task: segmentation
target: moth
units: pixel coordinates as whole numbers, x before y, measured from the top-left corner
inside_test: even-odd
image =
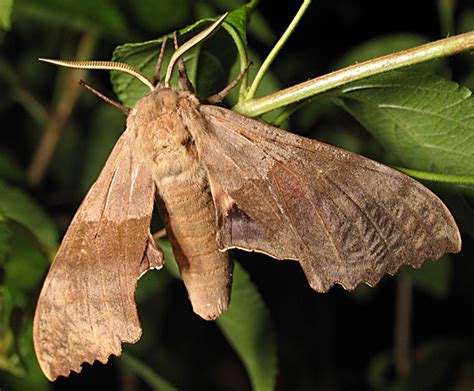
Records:
[[[385,274],[394,274],[403,263],[419,267],[427,259],[436,259],[445,253],[460,251],[461,239],[454,219],[440,199],[424,186],[402,173],[362,156],[310,139],[298,136],[216,105],[201,103],[190,90],[184,72],[183,53],[215,30],[226,15],[176,50],[169,63],[164,83],[152,82],[128,65],[115,63],[54,61],[60,65],[87,68],[105,68],[130,72],[149,86],[151,91],[128,110],[127,127],[113,149],[102,171],[73,218],[47,276],[38,301],[34,321],[34,344],[40,365],[48,380],[80,370],[82,362],[107,361],[110,354],[120,355],[122,342],[135,343],[142,335],[134,298],[137,280],[146,271],[163,267],[163,254],[150,233],[150,222],[155,201],[161,214],[194,312],[206,320],[216,319],[229,305],[233,266],[228,254],[229,249],[260,252],[280,260],[298,261],[311,287],[318,292],[326,292],[336,283],[351,291],[361,282],[373,286]],[[175,62],[179,64],[181,72],[181,91],[169,86]],[[218,102],[223,94],[208,100]]]

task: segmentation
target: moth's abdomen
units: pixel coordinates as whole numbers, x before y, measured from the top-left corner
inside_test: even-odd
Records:
[[[165,217],[168,235],[172,242],[175,255],[195,313],[208,320],[215,319],[226,310],[229,304],[232,279],[232,264],[227,253],[218,251],[216,239],[215,211],[205,171],[198,162],[190,158],[188,169],[173,177],[162,178],[157,180],[157,186],[164,205],[162,207]]]

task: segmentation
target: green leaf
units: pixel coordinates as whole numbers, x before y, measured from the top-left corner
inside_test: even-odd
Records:
[[[7,222],[3,220],[0,220],[0,286],[3,282],[3,268],[8,258],[10,253],[11,243],[13,233]]]
[[[277,371],[277,360],[276,343],[274,327],[270,314],[257,288],[251,281],[247,272],[236,262],[234,268],[231,304],[226,312],[218,318],[217,323],[226,337],[239,355],[247,369],[252,385],[252,390],[271,390],[275,388]]]
[[[417,348],[416,360],[408,377],[400,381],[400,390],[448,390],[456,382],[461,364],[472,358],[472,348],[470,341],[454,338],[446,338],[426,342]],[[470,387],[472,388],[472,378]]]
[[[51,384],[47,380],[39,367],[33,347],[32,328],[31,320],[17,342],[24,361],[21,365],[18,358],[18,355],[12,355],[6,363],[5,357],[0,357],[0,367],[4,365],[10,365],[8,369],[10,373],[2,373],[2,386],[4,383],[7,390],[25,390],[46,391],[51,389]]]
[[[180,279],[180,274],[179,269],[174,256],[171,244],[167,239],[161,239],[157,241],[159,246],[162,250],[164,254],[165,266],[165,267],[170,274],[174,277]]]
[[[258,4],[258,0],[251,0],[245,5],[229,13],[224,23],[224,26],[229,32],[229,28],[232,28],[238,36],[238,41],[234,35],[233,36],[234,40],[237,46],[241,44],[245,46],[247,41],[246,34],[246,30],[249,16]]]
[[[274,325],[269,312],[258,290],[251,280],[247,272],[241,267],[239,263],[235,261],[234,266],[231,302],[227,311],[217,319],[217,323],[221,330],[240,357],[247,370],[254,390],[270,390],[275,389],[277,369],[277,357]],[[179,278],[179,271],[175,262],[170,243],[166,240],[159,240],[158,243],[165,255],[165,265],[174,277]]]
[[[25,179],[23,172],[14,160],[10,156],[5,153],[0,153],[0,177],[7,180],[21,182]]]
[[[11,26],[11,17],[13,6],[13,0],[0,0],[0,28],[6,30],[10,30]]]
[[[12,244],[10,258],[5,267],[5,285],[11,292],[13,300],[13,305],[23,308],[26,307],[30,300],[35,300],[31,296],[31,292],[35,290],[50,265],[50,259],[42,253],[27,239],[19,235],[12,236]]]
[[[370,363],[367,372],[367,380],[371,390],[372,389],[378,391],[388,391],[386,390],[393,391],[393,387],[387,376],[393,368],[393,354],[390,352],[384,352],[380,353],[373,358]]]
[[[453,264],[452,266],[453,257],[449,255],[445,255],[440,260],[425,262],[420,269],[415,269],[410,266],[405,266],[400,269],[400,273],[406,276],[408,276],[415,286],[419,289],[438,298],[446,297],[449,292],[451,282],[453,274]]]
[[[446,337],[426,342],[421,345],[415,347],[412,366],[408,375],[403,377],[393,377],[394,368],[393,357],[393,352],[383,352],[374,357],[370,363],[368,369],[368,381],[370,388],[376,391],[434,390],[461,390],[461,388],[453,388],[453,384],[463,384],[462,374],[460,369],[463,369],[463,364],[470,364],[470,341]],[[469,384],[472,386],[472,378]]]
[[[153,31],[167,31],[172,30],[184,23],[189,13],[190,9],[189,0],[158,1],[154,0],[135,0],[129,4],[131,12],[136,18],[142,29],[147,29]]]
[[[0,286],[0,312],[1,316],[0,331],[0,368],[11,374],[4,377],[10,389],[29,389],[40,390],[48,388],[48,383],[38,366],[33,347],[31,328],[32,319],[25,316],[31,313],[31,309],[36,301],[36,291],[41,280],[50,264],[49,259],[36,248],[33,243],[20,235],[13,235],[11,238],[9,259],[5,266],[5,273],[4,280]]]
[[[232,67],[235,62],[236,56],[236,52],[229,35],[223,29],[216,32],[213,38],[203,43],[196,62],[196,69],[195,80],[196,90],[199,97],[205,98],[221,90],[226,87],[229,81],[229,77],[232,72]]]
[[[20,0],[16,2],[15,13],[18,17],[38,20],[51,26],[56,26],[69,28],[88,32],[95,31],[114,36],[121,37],[125,36],[124,32],[127,28],[125,21],[119,10],[114,3],[109,0],[96,1],[94,0]]]
[[[135,295],[136,301],[139,305],[140,304],[150,298],[166,298],[167,292],[171,282],[174,281],[174,277],[179,277],[179,273],[177,276],[171,275],[171,273],[161,272],[161,270],[154,270],[147,273],[140,278]],[[156,322],[157,316],[157,307],[161,306],[161,302],[159,305],[155,303],[154,308],[154,319]],[[166,260],[170,259],[169,258],[165,250],[164,249]],[[159,246],[163,249],[160,242]],[[169,272],[169,268],[166,269]]]
[[[346,293],[349,295],[357,302],[360,303],[365,303],[369,301],[376,293],[377,291],[377,287],[370,287],[364,284],[360,284],[352,291]]]
[[[359,121],[365,128],[369,130],[388,152],[392,153],[404,166],[416,169],[454,175],[471,175],[474,171],[474,102],[468,89],[460,87],[455,83],[434,75],[408,71],[395,71],[353,83],[339,90],[337,95],[341,105]]]
[[[144,42],[125,44],[117,47],[113,52],[112,61],[124,62],[139,70],[151,80],[163,39],[163,36],[158,39]],[[115,92],[120,101],[126,106],[131,107],[148,92],[148,88],[134,77],[128,74],[121,72],[111,72],[111,80]],[[178,30],[178,36],[183,38],[183,42],[198,32],[205,26],[215,20],[214,18],[207,18],[199,21],[182,29]],[[162,68],[162,72],[171,57],[171,51],[169,44],[166,50]],[[187,65],[190,59],[196,54],[192,51],[183,56]],[[168,34],[168,39],[172,38],[172,34]]]
[[[164,37],[145,42],[127,44],[119,46],[115,49],[112,58],[113,61],[124,62],[139,70],[151,80],[162,42]],[[111,72],[111,80],[116,94],[120,101],[127,106],[133,107],[137,100],[143,97],[148,91],[146,86],[132,76],[121,72]],[[239,54],[242,55],[241,50],[245,50],[245,25],[248,12],[252,10],[256,3],[255,0],[240,8],[229,13],[223,25],[239,48]],[[217,18],[204,18],[190,25],[178,30],[178,36],[184,41],[192,37]],[[187,65],[192,58],[196,61],[197,50],[188,52],[184,57],[184,60]],[[162,70],[166,68],[165,66],[169,60],[172,51],[169,44],[165,54]],[[218,68],[227,69],[218,64]],[[168,38],[173,37],[169,33]],[[213,53],[215,59],[217,53]],[[204,51],[198,53],[202,55]],[[208,68],[207,73],[211,72]]]
[[[10,314],[13,306],[11,293],[9,289],[5,285],[5,263],[0,266],[1,279],[0,284],[0,357],[6,356],[9,351],[12,344],[12,336],[13,336],[9,327]],[[3,255],[6,255],[5,250],[10,251],[10,242],[7,249],[2,249],[4,250]],[[2,368],[2,364],[0,362],[0,368]]]
[[[46,247],[49,251],[56,247],[58,242],[58,234],[56,226],[46,213],[42,210],[36,202],[20,189],[10,186],[4,182],[0,181],[0,213],[9,219],[20,224],[33,233],[40,243]]]

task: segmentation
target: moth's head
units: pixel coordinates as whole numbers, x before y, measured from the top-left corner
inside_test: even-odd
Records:
[[[145,124],[155,120],[164,115],[176,112],[177,102],[180,94],[177,90],[171,87],[166,87],[162,84],[158,84],[155,88],[138,101],[132,109],[128,118],[128,121],[140,121],[141,124]]]

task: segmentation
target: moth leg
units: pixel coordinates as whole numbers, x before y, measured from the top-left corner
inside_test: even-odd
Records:
[[[144,255],[140,263],[139,272],[139,278],[145,274],[148,270],[155,269],[159,270],[163,267],[164,263],[164,256],[163,252],[160,247],[156,244],[155,237],[148,233],[148,239]]]
[[[155,86],[159,83],[160,79],[160,75],[161,67],[163,62],[166,45],[168,40],[168,36],[164,36],[159,55],[155,68],[153,76],[152,83]]]
[[[184,61],[182,57],[180,57],[178,61],[179,81],[180,88],[185,91],[194,92],[194,89],[188,77]],[[179,46],[178,43],[176,30],[173,34],[173,38],[174,46],[175,50],[177,50]]]
[[[101,93],[91,86],[84,81],[80,80],[79,84],[95,94],[97,96],[103,100],[107,103],[108,103],[122,111],[126,116],[128,116],[131,110],[130,108],[125,106],[118,102],[108,97]]]
[[[163,228],[152,235],[155,240],[158,240],[167,236],[166,229],[167,228]]]
[[[231,90],[240,82],[242,78],[248,70],[251,64],[251,61],[249,61],[244,69],[241,70],[235,79],[224,88],[224,89],[217,93],[207,98],[206,101],[209,103],[214,104],[222,102]]]

